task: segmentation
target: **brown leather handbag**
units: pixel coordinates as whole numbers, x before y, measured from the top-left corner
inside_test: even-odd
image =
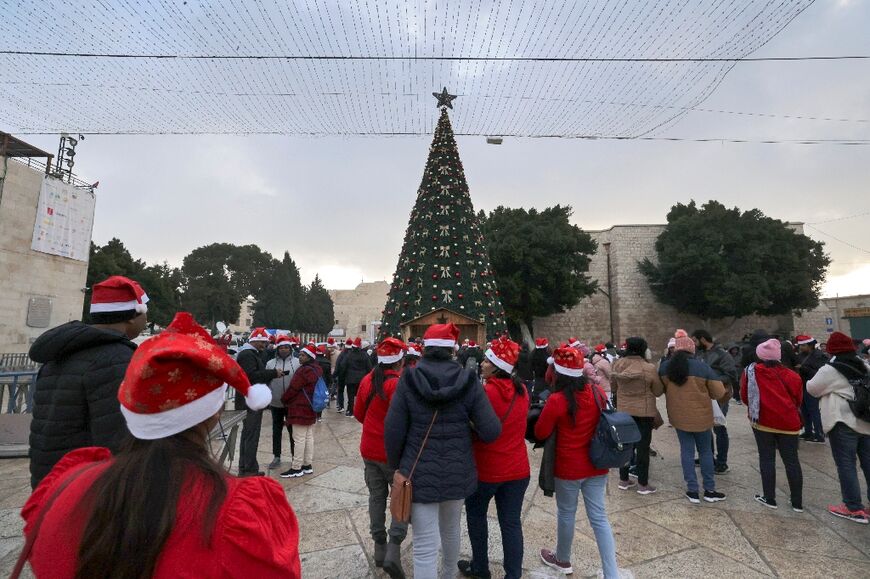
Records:
[[[407,478],[398,470],[395,471],[391,488],[390,497],[390,510],[393,521],[403,523],[410,522],[412,502],[412,484],[411,479],[427,442],[438,413],[436,409],[414,462]]]

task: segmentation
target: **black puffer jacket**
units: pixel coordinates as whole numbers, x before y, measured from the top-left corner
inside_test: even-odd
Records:
[[[476,376],[462,368],[453,360],[433,360],[423,358],[416,367],[406,369],[401,376],[391,402],[385,422],[385,444],[389,464],[407,476],[418,453],[435,411],[439,412],[412,479],[413,487],[413,503],[431,503],[468,498],[477,488],[477,473],[472,450],[472,423],[478,437],[485,442],[493,442],[501,434],[501,424]]]
[[[74,449],[90,446],[104,446],[114,451],[127,431],[117,396],[119,387],[136,346],[127,336],[115,331],[100,329],[76,320],[47,331],[36,340],[30,349],[29,355],[34,361],[44,364],[35,385],[33,417],[30,436],[31,483],[34,488],[66,453]]]
[[[347,384],[352,385],[359,384],[365,376],[372,368],[371,360],[366,352],[358,348],[351,348],[339,359],[336,371],[339,379],[339,384]]]

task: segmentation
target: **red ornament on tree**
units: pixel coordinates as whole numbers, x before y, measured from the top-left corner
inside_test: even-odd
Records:
[[[432,277],[433,281],[434,280],[438,279],[438,274],[434,274],[433,272]]]
[[[456,270],[455,275],[456,278],[460,278],[461,276],[461,272]]]
[[[435,301],[437,300],[437,296],[436,295],[432,295],[432,300]]]
[[[458,299],[462,299],[464,298],[464,294],[460,293],[457,295]]]

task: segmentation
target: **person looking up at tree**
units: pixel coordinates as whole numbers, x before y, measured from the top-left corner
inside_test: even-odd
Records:
[[[259,464],[256,457],[259,442],[262,419],[262,409],[252,409],[248,407],[244,398],[237,392],[235,400],[236,409],[247,411],[243,423],[239,451],[239,476],[265,476],[264,472],[259,470]],[[270,342],[270,336],[263,327],[253,328],[246,344],[239,351],[236,358],[238,363],[252,383],[270,383],[272,379],[281,378],[284,371],[279,369],[266,369],[266,361],[263,354]]]
[[[370,533],[374,542],[374,559],[376,567],[382,567],[393,578],[404,577],[401,561],[401,544],[407,535],[407,523],[392,520],[387,534],[385,512],[387,508],[387,500],[395,472],[388,464],[384,439],[384,422],[404,364],[406,345],[396,338],[386,338],[377,347],[378,365],[362,379],[354,406],[354,417],[363,425],[360,446],[360,451],[364,464],[365,482],[369,492]]]
[[[29,358],[43,365],[34,384],[33,417],[30,426],[30,462],[31,484],[34,489],[61,458],[72,449],[97,445],[116,451],[126,432],[117,397],[118,389],[137,346],[132,341],[146,328],[148,296],[137,282],[122,276],[114,276],[94,285],[90,307],[90,324],[72,321],[47,331],[34,342],[29,351]]]
[[[115,456],[105,447],[80,448],[67,454],[37,487],[22,509],[26,550],[35,577],[57,578],[168,579],[182,576],[215,577],[300,578],[301,572],[298,550],[299,530],[295,515],[281,486],[269,478],[239,478],[230,476],[212,456],[207,437],[219,419],[229,385],[236,389],[252,410],[264,408],[272,398],[266,384],[251,385],[244,372],[186,312],[180,312],[162,334],[148,340],[133,354],[117,396],[129,432]]]

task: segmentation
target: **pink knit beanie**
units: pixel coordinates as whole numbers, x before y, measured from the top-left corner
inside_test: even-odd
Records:
[[[675,338],[675,350],[680,350],[687,351],[694,354],[696,349],[693,339],[689,337],[686,331],[682,329],[677,329],[674,336]]]
[[[781,361],[781,345],[778,339],[772,338],[760,344],[756,348],[756,354],[759,359],[765,361]]]

